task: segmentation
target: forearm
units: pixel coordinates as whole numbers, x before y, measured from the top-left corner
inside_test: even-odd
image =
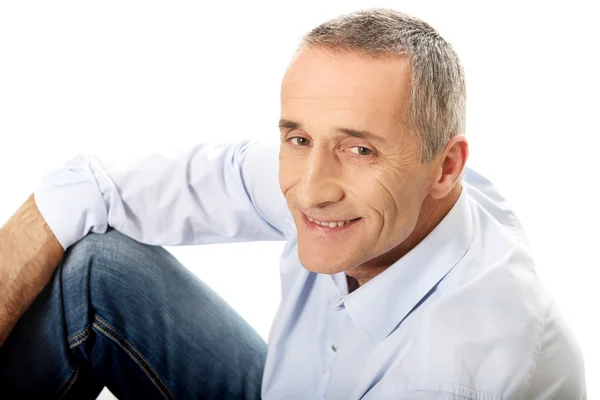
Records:
[[[64,254],[62,247],[46,223],[39,211],[32,194],[22,206],[0,230],[0,348],[4,342],[17,321],[49,281],[53,273]]]

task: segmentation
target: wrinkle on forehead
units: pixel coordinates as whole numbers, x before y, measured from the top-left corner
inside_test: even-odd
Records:
[[[385,139],[391,139],[390,133],[396,131],[404,131],[404,128],[394,116],[398,114],[398,102],[386,102],[384,96],[373,96],[354,88],[348,89],[339,85],[333,85],[321,86],[313,85],[309,87],[294,85],[283,90],[281,99],[282,117],[300,122],[309,129],[322,130],[328,130],[332,127],[341,127],[351,129],[370,131]]]
[[[370,107],[382,105],[384,96],[368,93],[359,85],[341,85],[337,84],[317,85],[311,84],[307,85],[299,84],[290,84],[288,85],[282,85],[281,97],[282,101],[308,101],[334,104],[337,102],[363,102]]]
[[[404,104],[396,96],[390,96],[390,90],[374,86],[355,84],[336,84],[332,83],[324,84],[306,84],[293,82],[288,84],[283,84],[281,90],[281,101],[283,106],[292,101],[292,106],[315,108],[341,108],[364,109],[364,111],[375,110],[379,110],[382,112],[392,112],[397,113],[399,108],[404,108]]]

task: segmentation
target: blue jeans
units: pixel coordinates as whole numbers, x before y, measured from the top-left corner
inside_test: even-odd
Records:
[[[91,234],[69,249],[50,282],[19,321],[0,350],[0,399],[18,399],[95,399],[105,385],[120,399],[259,399],[267,346],[260,336],[214,292],[161,247],[142,244],[113,229],[104,234]]]

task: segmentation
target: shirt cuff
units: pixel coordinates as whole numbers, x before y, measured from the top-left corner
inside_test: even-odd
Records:
[[[108,213],[102,195],[95,178],[89,167],[89,158],[84,155],[79,155],[58,168],[50,172],[43,177],[34,191],[34,197],[37,207],[51,230],[65,250],[86,236],[89,232],[104,233],[108,227]]]

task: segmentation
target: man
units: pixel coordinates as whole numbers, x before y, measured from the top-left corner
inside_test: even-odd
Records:
[[[366,10],[330,20],[307,34],[283,79],[281,90],[280,150],[254,142],[220,145],[199,145],[186,154],[156,155],[127,166],[107,165],[97,158],[79,156],[47,175],[31,197],[0,232],[0,341],[0,377],[3,391],[14,397],[94,398],[105,385],[120,398],[258,398],[273,399],[585,399],[583,362],[577,344],[535,274],[520,224],[492,183],[465,166],[468,154],[465,126],[465,88],[462,68],[452,47],[426,23],[391,10]],[[266,345],[235,312],[158,245],[198,244],[247,240],[286,240],[281,259],[282,301]]]

